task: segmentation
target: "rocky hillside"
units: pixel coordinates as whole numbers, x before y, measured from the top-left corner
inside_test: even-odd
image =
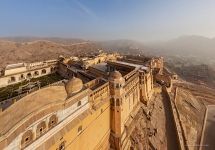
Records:
[[[205,85],[214,88],[215,86],[215,71],[214,62],[208,63],[204,63],[195,58],[173,57],[169,57],[164,60],[166,61],[165,66],[169,68],[172,71],[179,75],[182,79],[187,81],[188,82],[197,83],[195,84]]]
[[[143,44],[143,43],[137,41],[129,40],[111,40],[107,41],[97,42],[97,44],[101,45],[104,50],[107,50],[111,52],[117,52],[125,54],[141,54],[146,52],[144,48],[145,48]]]
[[[168,56],[177,56],[175,55],[184,56],[194,56],[200,58],[198,59],[207,58],[213,58],[214,60],[214,56],[215,42],[215,38],[209,38],[201,36],[191,35],[193,36],[184,36],[173,39],[168,41],[162,42],[156,42],[148,43],[147,45],[154,54],[162,54]]]
[[[18,41],[16,42],[12,41],[0,40],[0,54],[1,52],[0,59],[0,67],[2,67],[8,64],[16,63],[21,62],[32,62],[45,60],[50,59],[54,59],[61,55],[69,56],[74,55],[80,55],[86,53],[92,52],[98,50],[98,47],[96,43],[86,41],[72,42],[74,43],[68,42],[66,45],[66,41],[62,42],[61,43],[58,39],[58,43],[50,41],[44,40],[40,40],[29,42]]]
[[[77,43],[83,42],[87,42],[87,41],[82,39],[68,38],[51,37],[1,37],[0,40],[7,41],[15,42],[20,43],[30,42],[39,41],[49,41],[61,44],[65,44],[67,45]]]

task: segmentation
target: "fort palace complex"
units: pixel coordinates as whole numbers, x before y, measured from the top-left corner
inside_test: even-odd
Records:
[[[26,81],[26,86],[19,87],[19,94],[17,95],[8,97],[5,101],[1,101],[0,122],[0,149],[13,150],[26,149],[24,150],[41,149],[61,150],[68,149],[78,150],[105,149],[129,149],[131,144],[130,135],[133,129],[134,117],[140,108],[141,104],[147,106],[155,90],[154,81],[155,76],[162,78],[163,64],[163,58],[138,59],[126,56],[121,56],[117,54],[100,54],[94,57],[82,58],[71,57],[67,59],[60,55],[59,59],[35,63],[24,63],[9,65],[2,70],[0,78],[0,87],[3,89]],[[40,87],[36,84],[32,83],[33,78],[38,83],[35,79],[42,78],[52,74],[57,74],[62,77],[60,80]]]

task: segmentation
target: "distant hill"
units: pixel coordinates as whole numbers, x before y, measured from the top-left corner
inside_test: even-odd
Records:
[[[167,67],[172,71],[176,73],[183,79],[189,82],[195,83],[199,85],[206,85],[212,88],[215,88],[215,71],[214,67],[209,65],[203,64],[187,64],[187,62],[181,61],[178,59],[173,60],[175,61],[168,62],[164,65]]]
[[[67,38],[51,37],[1,37],[0,40],[15,42],[20,43],[30,42],[37,41],[49,41],[61,44],[70,44],[83,42],[87,42],[87,40],[72,38]]]
[[[157,42],[145,44],[148,46],[149,50],[153,52],[154,53],[166,55],[172,55],[189,56],[201,58],[215,58],[215,38],[208,38],[200,36],[185,36],[164,42]]]
[[[145,43],[145,50],[152,55],[160,55],[165,57],[165,63],[168,68],[177,73],[181,78],[186,80],[186,81],[195,83],[200,84],[206,84],[206,85],[214,88],[215,86],[215,54],[215,38],[209,38],[201,36],[197,36],[193,35],[194,36],[184,36],[167,41],[163,42],[161,42]]]
[[[156,42],[145,44],[148,48],[147,50],[151,52],[152,54],[157,55],[161,55],[165,57],[166,65],[169,68],[173,71],[177,73],[180,77],[190,82],[196,83],[199,84],[205,84],[209,86],[214,88],[215,86],[215,66],[214,68],[215,63],[214,58],[215,60],[215,39],[213,38],[208,38],[200,36],[184,36],[182,37],[181,37],[164,42]]]
[[[93,52],[97,51],[99,47],[93,42],[80,41],[76,42],[68,42],[69,40],[61,42],[60,41],[56,42],[40,39],[35,41],[29,40],[25,40],[25,42],[13,42],[17,40],[9,41],[8,40],[10,39],[1,39],[0,42],[0,54],[1,52],[0,59],[0,67],[3,67],[9,64],[21,62],[30,62],[41,61],[49,59],[54,59],[58,57],[60,55],[69,56],[76,55],[80,55],[86,53]]]
[[[99,45],[104,49],[110,51],[119,52],[129,54],[136,54],[143,53],[144,51],[144,47],[143,43],[137,41],[124,39],[120,39],[122,40],[113,40],[98,42],[96,43]]]
[[[166,65],[173,71],[180,75],[184,79],[195,83],[199,83],[203,82],[212,87],[215,87],[215,60],[214,62],[215,54],[214,56],[215,48],[215,39],[211,39],[199,36],[184,36],[165,42],[144,43],[136,41],[130,40],[124,40],[96,41],[90,41],[79,39],[53,38],[25,37],[18,37],[0,38],[0,67],[4,67],[8,64],[23,62],[30,62],[41,61],[49,59],[54,59],[61,55],[67,56],[80,55],[92,52],[98,52],[98,49],[103,49],[109,52],[119,52],[125,54],[135,54],[154,55],[158,55],[165,56]]]
[[[204,58],[204,59],[209,58],[215,58],[215,38],[207,38],[202,36],[198,36],[192,35],[194,36],[184,36],[167,41],[161,42],[157,42],[145,43],[132,40],[124,39],[117,40],[97,41],[91,42],[98,47],[99,47],[109,51],[120,52],[128,54],[136,54],[143,53],[147,55],[155,55],[170,56],[174,56],[179,55],[177,56],[195,57],[199,59]],[[38,42],[45,42],[51,44],[48,42],[54,42],[50,45],[53,45],[53,43],[58,44],[64,44],[60,46],[69,45],[71,45],[75,43],[90,42],[89,41],[81,39],[70,38],[46,37],[7,37],[3,38],[0,38],[0,41],[8,41],[15,42],[17,45],[25,43]]]

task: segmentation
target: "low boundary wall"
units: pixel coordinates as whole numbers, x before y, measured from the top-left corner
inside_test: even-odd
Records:
[[[181,150],[188,150],[188,149],[185,137],[184,130],[183,130],[181,122],[179,116],[178,111],[176,107],[174,102],[171,99],[170,95],[169,95],[167,87],[163,86],[162,89],[162,91],[166,98],[171,109],[171,112],[169,113],[172,113],[174,121],[174,126],[177,137],[179,148]],[[177,96],[177,88],[176,91],[174,99],[174,101]]]
[[[208,107],[207,106],[205,113],[203,126],[201,136],[200,145],[203,145],[204,135],[205,129],[207,118],[208,111]],[[200,146],[199,150],[202,150],[202,147]]]

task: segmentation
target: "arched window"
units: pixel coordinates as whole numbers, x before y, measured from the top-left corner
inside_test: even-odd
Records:
[[[42,122],[37,125],[36,134],[37,137],[41,136],[46,130],[46,124],[44,120],[43,122]]]
[[[34,76],[38,76],[39,74],[38,70],[37,72],[36,70],[34,73]]]
[[[48,123],[49,128],[50,128],[54,127],[57,123],[58,120],[56,115],[52,115],[49,120],[49,125]]]
[[[77,107],[81,106],[81,102],[80,100],[77,104]]]
[[[63,141],[59,146],[59,148],[57,149],[61,150],[65,150],[65,141]]]
[[[11,82],[15,82],[16,80],[16,79],[13,75],[11,78]]]
[[[29,130],[25,132],[22,137],[21,144],[22,148],[24,148],[25,147],[33,141],[33,134],[31,130]]]
[[[27,76],[27,78],[31,78],[32,77],[31,73],[28,73]]]
[[[46,69],[43,69],[41,73],[42,74],[46,74]]]
[[[21,74],[20,79],[21,80],[23,80],[25,78],[23,74]]]

